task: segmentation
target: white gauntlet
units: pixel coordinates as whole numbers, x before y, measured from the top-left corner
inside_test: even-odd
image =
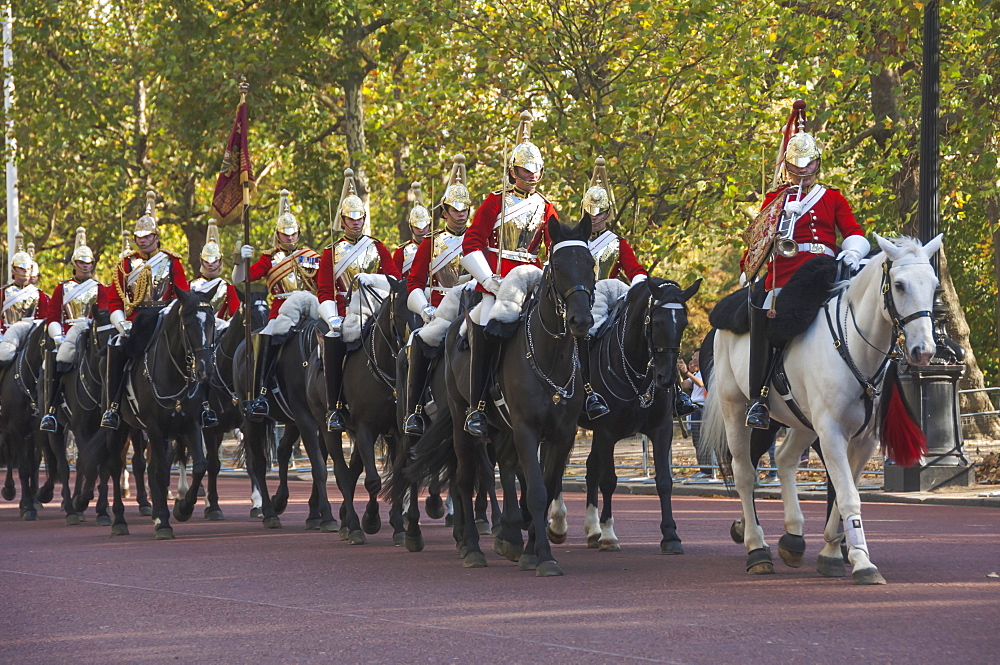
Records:
[[[862,235],[853,235],[844,238],[842,242],[842,250],[836,259],[843,262],[856,272],[860,266],[861,260],[867,255],[870,250],[870,244],[866,238]]]
[[[337,337],[341,336],[343,320],[339,315],[336,300],[327,300],[319,303],[318,310],[320,315],[328,324],[329,330],[326,334],[327,337]]]
[[[127,320],[123,311],[121,310],[116,310],[110,313],[110,321],[122,336],[127,336],[132,326],[131,322]]]
[[[468,254],[464,255],[461,260],[461,264],[477,281],[481,285],[487,290],[495,295],[499,291],[500,281],[494,274],[492,269],[490,268],[482,251],[478,250]]]

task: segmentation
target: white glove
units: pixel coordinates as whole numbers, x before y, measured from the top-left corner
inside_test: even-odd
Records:
[[[485,287],[488,280],[494,277],[494,274],[481,250],[477,250],[471,253],[463,255],[460,261],[462,266],[477,280],[477,282]]]
[[[748,281],[748,280],[747,276],[745,272],[741,272],[741,274],[739,280],[739,287],[741,288],[745,287]]]
[[[494,295],[497,295],[500,289],[501,285],[501,279],[491,276],[485,282],[481,282],[482,286],[488,291]]]
[[[53,321],[48,324],[47,328],[47,332],[50,338],[58,345],[62,343],[65,339],[63,332],[62,326],[59,322]]]
[[[630,286],[634,286],[639,283],[647,279],[647,275],[639,273],[630,281]]]
[[[425,324],[430,322],[433,318],[436,312],[437,308],[429,304],[428,304],[421,308],[420,313],[419,313]]]
[[[129,334],[132,324],[131,322],[127,320],[122,310],[116,310],[110,313],[110,321],[123,337]]]
[[[329,330],[326,334],[327,337],[340,337],[342,330],[343,318],[339,316],[337,305],[335,300],[327,300],[319,303],[318,310],[320,315],[328,324]]]
[[[254,248],[249,245],[243,245],[240,249],[240,255],[241,259],[248,259],[252,258],[254,252]]]
[[[867,239],[862,235],[852,235],[843,239],[842,244],[842,250],[836,258],[846,264],[854,271],[858,270],[862,259],[867,255],[870,250],[870,245]]]

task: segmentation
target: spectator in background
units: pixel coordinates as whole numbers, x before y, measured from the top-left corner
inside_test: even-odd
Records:
[[[707,393],[700,369],[700,352],[696,350],[687,364],[681,359],[678,363],[678,369],[681,380],[681,387],[686,390],[690,390],[691,400],[697,409],[689,415],[688,423],[700,470],[692,476],[691,480],[715,480],[715,475],[713,467],[715,463],[713,453],[704,453],[698,450],[704,405],[707,397]]]

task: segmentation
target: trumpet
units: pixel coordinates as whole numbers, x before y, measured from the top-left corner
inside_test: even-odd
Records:
[[[789,190],[795,188],[795,192],[788,192],[776,232],[775,249],[776,253],[785,258],[792,258],[799,252],[798,244],[793,238],[798,211],[798,205],[789,205],[801,201],[802,191],[801,185],[790,185]]]

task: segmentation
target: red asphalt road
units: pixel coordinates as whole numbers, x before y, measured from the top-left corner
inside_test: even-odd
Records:
[[[594,663],[645,661],[675,663],[996,663],[1000,639],[1000,579],[988,575],[1000,572],[1000,510],[930,505],[872,504],[864,506],[868,544],[888,586],[856,587],[847,579],[823,579],[812,569],[821,539],[823,503],[807,502],[807,566],[791,570],[776,559],[776,575],[751,578],[744,573],[745,551],[729,540],[728,527],[738,510],[732,499],[678,497],[675,514],[686,551],[682,556],[659,555],[658,505],[654,496],[617,497],[616,529],[624,549],[619,554],[588,550],[582,533],[583,494],[569,494],[570,536],[554,550],[566,576],[540,579],[493,554],[486,538],[488,569],[463,570],[443,520],[430,520],[423,530],[428,547],[420,554],[392,547],[388,523],[363,546],[349,546],[334,534],[303,531],[308,485],[295,482],[282,530],[267,530],[248,516],[247,481],[232,479],[220,483],[227,522],[210,523],[198,518],[174,524],[176,541],[154,541],[151,523],[130,503],[127,510],[132,536],[111,538],[109,528],[95,526],[91,509],[86,524],[68,528],[52,503],[31,524],[19,520],[16,502],[0,502],[0,577],[4,609],[0,623],[0,663],[154,663],[175,661],[281,663],[377,662]],[[758,501],[761,519],[774,550],[782,525],[779,501]]]

